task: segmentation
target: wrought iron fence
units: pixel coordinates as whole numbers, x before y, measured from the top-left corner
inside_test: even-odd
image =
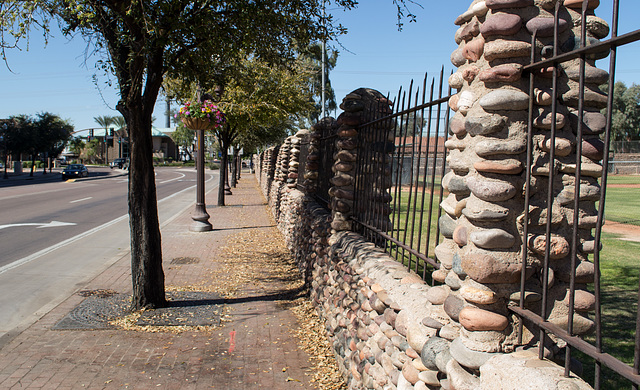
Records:
[[[439,238],[437,221],[440,216],[439,204],[442,200],[443,192],[440,182],[446,167],[446,130],[448,126],[449,108],[447,104],[451,90],[443,97],[444,68],[440,73],[437,89],[434,80],[427,86],[428,78],[426,74],[421,89],[410,87],[407,92],[399,91],[398,98],[393,104],[393,114],[364,122],[358,129],[361,153],[358,157],[355,188],[354,214],[352,218],[358,230],[369,240],[386,249],[389,254],[426,279],[430,277],[431,271],[439,266],[433,255],[433,249],[438,243]],[[374,108],[366,112],[379,112],[383,110]]]
[[[434,249],[440,239],[438,220],[441,215],[439,204],[443,201],[443,188],[440,182],[446,170],[446,149],[449,109],[446,105],[452,91],[443,96],[443,72],[441,72],[436,99],[433,80],[427,94],[426,77],[420,90],[413,91],[413,83],[407,92],[399,92],[391,115],[369,121],[359,127],[359,142],[368,144],[358,157],[353,220],[362,235],[384,249],[396,259],[428,280],[431,271],[440,267],[434,256]],[[591,256],[595,269],[593,285],[595,300],[595,333],[587,338],[577,337],[573,330],[577,279],[578,247],[581,241],[577,228],[581,211],[581,196],[574,196],[571,202],[573,231],[569,240],[571,247],[567,327],[563,328],[548,321],[549,288],[553,276],[549,260],[551,245],[545,245],[541,272],[542,284],[540,311],[535,311],[525,306],[526,267],[522,267],[520,302],[508,308],[520,318],[518,333],[522,338],[524,322],[539,330],[538,340],[548,340],[550,336],[567,344],[564,354],[565,375],[571,375],[572,359],[579,351],[581,358],[594,360],[594,367],[591,380],[596,390],[613,386],[604,380],[603,367],[630,382],[632,388],[637,390],[640,385],[640,312],[636,311],[635,341],[633,361],[630,365],[609,354],[603,340],[602,293],[600,273],[600,257],[608,168],[602,172],[594,233],[594,247]],[[536,55],[532,52],[530,64],[523,67],[523,77],[529,77],[529,105],[526,172],[524,176],[525,198],[521,263],[527,265],[531,187],[533,166],[532,155],[534,108],[534,81],[543,69],[553,76],[551,96],[560,96],[558,81],[560,63],[579,60],[579,92],[577,103],[576,155],[581,157],[584,138],[585,64],[604,51],[609,53],[609,72],[606,114],[608,118],[604,135],[604,150],[610,150],[613,85],[615,81],[616,55],[618,47],[640,40],[640,29],[618,36],[619,0],[613,0],[613,16],[610,39],[586,44],[586,23],[582,23],[582,41],[576,50],[559,54],[556,48],[548,58],[536,61]],[[543,226],[546,243],[552,241],[554,200],[558,188],[554,188],[555,169],[549,169],[547,184],[546,221]],[[554,99],[551,109],[550,145],[554,145],[557,133],[558,108]],[[582,159],[576,157],[574,194],[580,194]],[[554,15],[554,41],[557,49],[559,16],[562,1],[557,1]],[[580,20],[587,20],[588,2],[584,0]],[[607,167],[612,163],[608,154],[603,152],[602,166]],[[549,149],[549,161],[555,161],[554,148]],[[531,48],[535,51],[537,36],[533,33]],[[375,201],[384,198],[389,202],[386,207]],[[544,348],[539,347],[539,358],[543,358]],[[389,130],[395,141],[390,145]],[[377,176],[365,173],[378,172]]]
[[[523,319],[535,325],[539,330],[539,340],[546,340],[549,334],[566,342],[565,359],[565,375],[570,376],[572,352],[579,351],[595,360],[594,375],[593,381],[595,389],[600,389],[603,384],[602,366],[631,381],[633,389],[638,389],[640,382],[638,371],[640,364],[640,332],[636,332],[635,352],[632,367],[607,353],[603,342],[602,295],[600,267],[601,229],[604,222],[604,213],[607,178],[606,168],[601,177],[594,242],[593,261],[595,269],[593,287],[595,298],[595,332],[592,344],[573,334],[577,277],[578,247],[580,240],[577,227],[580,210],[580,196],[574,196],[573,207],[573,230],[571,240],[571,274],[569,290],[569,310],[566,330],[547,321],[550,277],[550,245],[546,245],[543,266],[542,301],[540,312],[534,312],[524,305],[525,277],[524,266],[521,281],[521,296],[519,305],[511,306],[511,310]],[[611,39],[587,45],[586,23],[582,23],[581,43],[578,49],[558,55],[558,28],[561,2],[556,3],[554,18],[555,23],[554,36],[554,55],[549,58],[535,62],[533,50],[531,56],[531,63],[524,67],[524,74],[528,74],[530,83],[530,108],[528,128],[528,147],[526,171],[525,210],[529,209],[529,198],[532,169],[531,153],[533,126],[532,110],[534,93],[534,80],[539,70],[552,68],[552,96],[558,96],[559,64],[578,59],[580,66],[579,76],[578,119],[576,142],[577,156],[581,156],[583,143],[586,133],[584,129],[585,75],[585,67],[588,58],[600,55],[604,50],[609,52],[609,85],[606,111],[607,123],[604,135],[604,150],[610,150],[611,125],[613,90],[615,74],[617,47],[640,40],[640,29],[618,36],[619,0],[613,0],[613,20],[611,26]],[[552,229],[553,185],[554,170],[550,170],[547,193],[546,242],[550,242]],[[579,194],[581,189],[580,185],[582,160],[576,157],[575,180],[575,194]],[[557,129],[555,125],[558,112],[554,101],[552,108],[552,126],[550,132],[551,144],[554,144]],[[529,213],[525,213],[523,237],[528,237]],[[584,0],[580,20],[587,20],[587,10],[588,2]],[[603,166],[609,166],[609,153],[603,153]],[[528,251],[523,248],[521,261],[526,264]],[[553,147],[550,151],[550,160],[554,162],[554,152]],[[532,38],[532,48],[535,48],[536,38],[535,33]],[[543,358],[544,348],[539,348],[539,358]],[[636,328],[640,327],[640,321],[636,320]],[[523,330],[521,325],[519,331],[521,336]]]

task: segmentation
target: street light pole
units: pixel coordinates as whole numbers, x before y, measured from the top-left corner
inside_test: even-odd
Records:
[[[205,177],[204,170],[204,129],[196,129],[197,143],[196,172],[197,176],[196,189],[197,194],[196,199],[196,207],[194,213],[192,216],[193,222],[190,229],[192,231],[199,232],[210,231],[212,230],[212,226],[209,220],[210,215],[206,211],[205,197],[204,178]]]

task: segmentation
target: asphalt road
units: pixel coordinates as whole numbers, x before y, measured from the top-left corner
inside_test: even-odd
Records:
[[[127,184],[128,180],[126,171],[99,167],[90,169],[90,176],[80,179],[61,181],[59,173],[54,173],[43,183],[14,186],[10,188],[0,188],[0,268],[32,254],[87,232],[117,218],[127,215]],[[195,170],[191,168],[167,168],[156,169],[157,198],[160,200],[173,194],[195,185]],[[99,232],[93,239],[99,241],[100,237]]]
[[[129,230],[127,210],[127,172],[90,167],[90,177],[62,182],[59,172],[33,181],[11,179],[0,186],[0,345],[17,332],[34,322],[87,282],[116,261],[129,253]],[[156,182],[160,225],[170,223],[171,219],[194,205],[196,177],[194,168],[175,168],[167,167],[156,169]],[[205,178],[208,203],[214,203],[217,185],[217,173],[208,172]]]

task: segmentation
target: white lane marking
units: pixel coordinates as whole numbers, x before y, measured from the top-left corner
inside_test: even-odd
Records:
[[[28,256],[1,267],[0,268],[0,274],[30,262],[38,258],[79,240],[110,226],[128,218],[128,214],[117,218],[104,224],[77,235],[47,248],[43,249]]]
[[[30,262],[67,245],[86,237],[111,226],[123,220],[128,219],[129,215],[126,214],[113,220],[63,241],[50,247],[43,249],[28,256],[1,267],[0,268],[0,274]],[[160,203],[172,198],[183,192],[187,191],[196,187],[197,186],[193,185],[157,201]],[[214,178],[212,174],[207,182]],[[178,215],[171,217],[174,218]],[[192,208],[192,205],[188,206]]]
[[[178,173],[182,176],[171,179],[165,181],[159,182],[159,184],[163,184],[167,183],[181,179],[186,176],[186,175],[182,173]]]
[[[83,201],[88,200],[94,198],[92,197],[87,197],[85,198],[79,199],[68,202],[70,203],[74,203]]]
[[[22,223],[14,224],[0,225],[0,230],[2,229],[14,227],[29,226],[37,226],[37,228],[57,227],[64,226],[72,226],[77,224],[75,223],[71,223],[55,221],[52,221],[48,223]]]

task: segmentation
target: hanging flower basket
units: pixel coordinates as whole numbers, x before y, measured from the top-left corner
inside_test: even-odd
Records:
[[[210,121],[205,119],[196,118],[188,117],[183,117],[182,121],[186,128],[193,130],[204,130],[208,129],[212,127]]]
[[[212,101],[197,102],[191,102],[187,101],[184,106],[180,108],[179,113],[174,117],[180,118],[186,127],[193,130],[201,130],[212,129],[221,126],[225,123],[225,116]]]

